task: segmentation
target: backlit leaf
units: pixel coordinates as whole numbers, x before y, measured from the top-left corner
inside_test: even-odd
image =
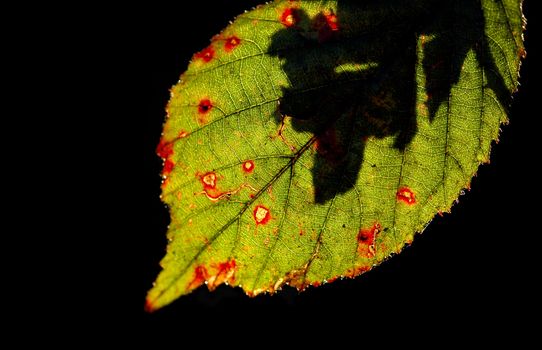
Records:
[[[522,32],[524,23],[520,0],[316,1],[295,1],[278,0],[243,14],[194,57],[178,84],[173,87],[158,153],[164,160],[162,198],[171,210],[167,253],[161,264],[163,268],[147,298],[148,311],[160,308],[205,283],[211,289],[223,283],[241,287],[249,295],[276,291],[286,284],[302,289],[344,277],[354,277],[370,269],[409,244],[437,213],[447,212],[470,183],[480,164],[488,161],[491,145],[498,137],[500,125],[506,122],[512,93],[517,89],[520,60],[524,54]]]

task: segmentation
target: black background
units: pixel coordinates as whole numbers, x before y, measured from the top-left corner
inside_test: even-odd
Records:
[[[487,326],[492,334],[506,334],[512,326],[527,332],[528,323],[524,316],[534,312],[540,293],[535,284],[541,274],[534,269],[538,251],[535,242],[540,231],[533,222],[539,218],[537,205],[528,204],[533,200],[539,201],[542,189],[529,165],[541,158],[533,146],[537,131],[532,121],[540,115],[535,110],[532,65],[540,59],[531,39],[537,29],[534,20],[529,22],[526,38],[528,56],[522,65],[520,90],[515,97],[509,125],[504,126],[499,143],[493,147],[490,165],[483,165],[472,182],[472,188],[453,208],[452,214],[437,216],[422,235],[417,237],[411,247],[368,273],[353,280],[344,280],[299,294],[290,289],[273,296],[246,297],[240,290],[223,286],[211,294],[204,287],[150,315],[143,311],[145,295],[160,270],[158,263],[165,252],[168,213],[159,200],[161,162],[155,154],[155,148],[158,143],[170,87],[176,83],[192,55],[208,45],[209,40],[245,9],[249,9],[259,1],[231,1],[196,2],[190,10],[152,9],[141,8],[133,19],[137,28],[126,30],[134,40],[137,82],[129,88],[138,92],[136,113],[130,116],[138,141],[137,199],[136,204],[142,214],[129,218],[134,222],[141,245],[140,280],[138,292],[130,298],[131,310],[147,331],[182,326],[183,335],[189,330],[214,325],[233,330],[252,325],[260,327],[262,322],[271,322],[275,325],[322,325],[347,323],[340,315],[350,315],[357,321],[350,326],[361,329],[366,325],[384,323],[413,326],[431,325],[438,327],[443,322],[451,322],[463,332],[479,333]],[[529,2],[524,7],[529,19]]]

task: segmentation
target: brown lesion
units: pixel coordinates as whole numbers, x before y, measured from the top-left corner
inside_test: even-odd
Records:
[[[187,290],[192,290],[204,284],[206,284],[209,290],[213,290],[221,284],[226,283],[235,283],[235,273],[237,269],[237,264],[235,259],[230,259],[220,263],[212,263],[208,266],[204,265],[197,265],[194,269],[193,277],[187,286]]]
[[[373,258],[376,254],[376,240],[377,236],[382,230],[380,223],[376,222],[369,228],[361,229],[358,234],[357,238],[358,242],[358,246],[357,250],[360,256],[368,258]]]
[[[319,235],[314,249],[309,260],[301,267],[290,271],[284,276],[280,278],[273,284],[266,288],[260,288],[246,293],[250,296],[255,296],[262,293],[266,292],[272,294],[278,291],[285,285],[287,285],[295,288],[299,291],[303,291],[313,283],[307,280],[307,274],[314,260],[318,258],[322,244],[321,235]]]
[[[215,50],[212,44],[207,47],[194,55],[194,59],[204,61],[202,62],[208,63],[215,58]]]
[[[212,172],[199,173],[201,172],[196,173],[196,176],[200,181],[203,187],[203,191],[195,193],[195,195],[204,195],[210,200],[214,202],[230,198],[244,189],[247,189],[254,193],[258,193],[257,189],[248,183],[242,183],[239,187],[229,190],[221,190],[218,185],[219,177],[216,173],[211,171]]]
[[[203,284],[208,279],[209,275],[207,268],[203,265],[197,265],[194,270],[194,274],[193,278],[189,283],[187,287],[188,290],[194,289],[198,287]]]

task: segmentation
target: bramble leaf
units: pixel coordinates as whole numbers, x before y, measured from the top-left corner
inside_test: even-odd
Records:
[[[345,277],[355,277],[404,249],[437,213],[448,212],[482,163],[488,162],[491,145],[498,137],[500,124],[507,122],[507,111],[517,85],[521,57],[525,55],[522,38],[524,22],[521,11],[521,0],[478,0],[356,1],[352,0],[296,1],[278,0],[241,15],[194,58],[172,91],[158,153],[164,160],[162,198],[171,210],[167,253],[161,264],[163,268],[147,298],[148,311],[160,308],[205,283],[210,290],[223,283],[241,287],[248,295],[277,291],[286,284],[301,289]]]

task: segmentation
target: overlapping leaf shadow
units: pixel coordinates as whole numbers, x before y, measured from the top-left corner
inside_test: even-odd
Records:
[[[338,194],[349,191],[354,185],[362,164],[367,137],[394,137],[394,147],[402,150],[411,142],[417,131],[416,116],[416,66],[421,63],[426,77],[427,108],[430,120],[434,119],[440,105],[448,100],[452,86],[457,82],[467,53],[473,49],[481,67],[489,72],[487,85],[495,91],[501,104],[508,107],[511,96],[490,55],[484,30],[485,23],[480,0],[422,0],[406,2],[401,0],[378,1],[340,0],[335,14],[331,9],[310,18],[304,10],[294,8],[291,13],[292,26],[281,30],[274,34],[269,51],[280,58],[291,87],[284,88],[277,116],[279,124],[286,115],[292,118],[295,131],[309,131],[317,137],[315,163],[312,171],[316,203],[324,203]],[[418,52],[421,35],[431,35],[433,40],[423,43],[424,59],[418,63]]]

